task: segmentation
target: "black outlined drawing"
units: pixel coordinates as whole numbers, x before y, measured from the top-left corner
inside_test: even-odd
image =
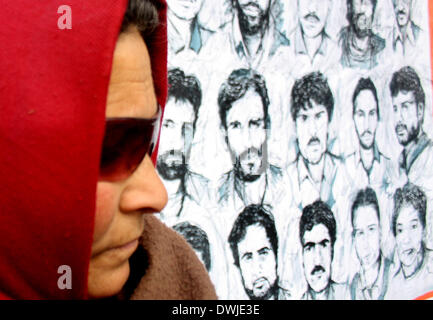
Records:
[[[385,48],[385,40],[372,31],[372,26],[377,4],[377,0],[347,0],[347,19],[350,24],[342,29],[339,36],[339,43],[342,50],[341,63],[344,67],[364,69],[370,69],[374,67],[378,64],[378,56]]]
[[[393,193],[392,186],[393,180],[397,174],[393,168],[392,161],[380,151],[376,141],[376,133],[381,114],[377,90],[375,85],[370,78],[361,78],[358,82],[353,93],[352,100],[353,112],[352,112],[355,129],[358,138],[359,146],[358,150],[347,157],[345,161],[348,168],[348,172],[358,189],[361,189],[370,186],[377,190]]]
[[[288,176],[292,178],[294,199],[300,210],[307,205],[319,199],[325,202],[332,207],[340,193],[337,188],[342,177],[337,177],[337,174],[342,173],[340,159],[328,151],[328,126],[334,112],[334,97],[326,79],[322,73],[313,71],[295,82],[291,94],[291,112],[292,118],[295,123],[298,153],[297,158],[288,168]]]
[[[387,291],[390,275],[392,272],[392,262],[383,255],[381,251],[381,229],[380,210],[378,200],[373,189],[368,187],[358,192],[351,208],[351,217],[353,232],[353,242],[357,257],[360,263],[360,269],[355,275],[352,280],[350,288],[351,292],[351,298],[354,300],[383,300]]]
[[[172,217],[179,217],[185,212],[192,210],[189,206],[197,206],[202,203],[206,204],[209,200],[208,180],[204,177],[191,171],[188,164],[191,149],[193,142],[194,133],[202,96],[200,84],[194,76],[185,75],[183,71],[179,69],[170,69],[168,76],[169,87],[168,98],[162,126],[162,135],[159,150],[159,154],[157,162],[157,169],[169,194],[169,202],[161,214],[162,221]]]
[[[287,47],[289,43],[288,39],[278,30],[275,19],[271,10],[275,0],[230,0],[232,5],[233,19],[224,26],[222,30],[209,39],[203,51],[203,56],[215,55],[215,53],[220,53],[222,49],[227,50],[224,56],[224,60],[229,60],[241,67],[250,68],[258,70],[268,62],[278,51],[282,47]]]
[[[234,263],[239,270],[245,291],[251,300],[285,300],[290,299],[290,293],[279,286],[277,270],[278,268],[278,237],[273,216],[269,213],[260,205],[249,205],[238,216],[235,222],[228,238],[233,257]]]
[[[300,220],[299,232],[300,240],[302,247],[302,257],[305,277],[309,287],[301,299],[306,300],[343,300],[349,298],[348,293],[349,293],[347,285],[334,282],[331,278],[331,273],[332,261],[334,254],[334,245],[336,241],[337,231],[337,225],[332,210],[323,202],[319,200],[305,207]]]
[[[297,0],[297,8],[298,24],[289,37],[290,45],[295,56],[296,68],[293,73],[298,74],[297,70],[310,69],[306,72],[321,70],[322,72],[336,63],[339,55],[337,45],[331,38],[326,29],[332,4],[332,0]]]
[[[402,188],[397,189],[394,198],[394,209],[392,221],[392,230],[396,239],[396,251],[400,264],[400,268],[392,279],[389,288],[389,294],[386,295],[387,299],[412,299],[433,290],[433,270],[431,267],[431,251],[426,249],[424,241],[426,225],[426,212],[427,202],[425,194],[418,186],[408,183]]]
[[[267,148],[268,130],[270,123],[268,112],[269,102],[266,86],[263,78],[252,70],[240,69],[232,72],[230,76],[220,89],[218,100],[221,129],[224,133],[226,144],[232,160],[233,168],[222,176],[219,182],[217,197],[218,204],[222,207],[229,207],[233,214],[230,218],[227,211],[222,210],[219,214],[224,219],[223,224],[232,223],[237,215],[246,205],[253,204],[271,205],[280,198],[282,191],[280,184],[283,178],[282,170],[268,162]]]
[[[412,51],[417,45],[421,35],[422,31],[420,27],[413,21],[412,16],[412,12],[413,0],[392,0],[395,16],[396,23],[393,29],[392,38],[392,46],[393,50],[403,56]]]

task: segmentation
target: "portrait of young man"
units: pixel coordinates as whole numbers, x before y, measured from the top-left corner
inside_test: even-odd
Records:
[[[230,76],[223,84],[220,89],[218,99],[219,113],[221,124],[221,128],[226,144],[226,149],[230,155],[232,168],[220,177],[216,197],[218,205],[221,209],[216,214],[221,221],[220,225],[223,239],[228,233],[227,225],[232,225],[238,214],[245,207],[251,204],[259,204],[274,207],[285,199],[290,202],[290,186],[285,178],[281,169],[277,166],[269,163],[267,146],[269,130],[271,123],[269,115],[269,99],[266,84],[262,76],[250,69],[239,69],[233,71]]]
[[[292,119],[295,124],[297,147],[297,158],[287,169],[292,181],[294,199],[299,210],[319,199],[325,202],[332,207],[343,190],[338,190],[345,178],[343,174],[342,163],[339,158],[328,151],[328,128],[333,116],[334,106],[334,96],[330,88],[326,77],[321,72],[314,72],[306,75],[300,79],[296,80],[291,92],[290,108]]]
[[[392,32],[392,49],[402,57],[407,57],[415,55],[420,43],[419,40],[423,38],[424,31],[413,21],[413,0],[392,0],[395,17],[395,25]]]
[[[360,269],[353,277],[350,288],[352,300],[383,300],[387,291],[389,280],[392,274],[392,262],[382,254],[381,245],[381,229],[380,210],[378,200],[373,189],[368,187],[358,192],[352,206],[351,215],[353,234],[353,242],[355,251],[360,264]]]
[[[168,98],[161,130],[161,138],[157,163],[157,170],[168,192],[169,200],[167,205],[161,214],[161,219],[170,225],[175,224],[177,219],[192,211],[201,213],[206,212],[205,207],[210,205],[210,199],[209,180],[203,176],[191,170],[189,162],[199,112],[202,102],[202,93],[200,83],[194,75],[187,75],[181,70],[176,68],[168,70]]]
[[[242,280],[242,284],[247,295],[252,300],[287,300],[291,298],[289,291],[284,289],[279,286],[278,276],[277,272],[278,268],[278,237],[273,216],[260,205],[249,205],[240,213],[235,222],[228,238],[228,242],[233,256],[234,264],[238,269]]]
[[[342,66],[346,68],[367,69],[371,69],[378,65],[380,54],[385,50],[385,40],[378,35],[374,33],[372,28],[378,0],[347,0],[347,19],[349,24],[340,31],[339,42],[342,51],[341,62]]]
[[[295,60],[293,67],[292,76],[297,78],[301,75],[313,71],[320,71],[325,72],[338,63],[338,58],[341,54],[337,45],[327,32],[326,28],[330,11],[333,5],[333,0],[297,0],[297,13],[298,23],[296,27],[289,37],[290,44]]]
[[[61,31],[52,21],[56,13],[51,3],[41,3],[38,9],[41,15],[35,18],[34,9],[20,3],[10,3],[0,15],[21,30],[5,28],[0,32],[4,45],[0,51],[10,57],[33,56],[27,63],[0,63],[2,72],[0,102],[8,106],[0,130],[8,135],[0,141],[1,149],[11,156],[0,159],[0,174],[4,178],[0,200],[2,233],[4,241],[0,245],[0,297],[11,299],[84,299],[93,298],[134,299],[216,299],[215,290],[204,267],[182,237],[163,225],[153,214],[162,210],[167,201],[167,194],[154,168],[154,148],[157,144],[158,130],[167,90],[165,1],[138,0],[93,2],[72,0],[70,4],[74,11],[72,31]],[[6,80],[13,74],[22,80],[18,82]],[[8,130],[11,124],[18,130]]]
[[[203,55],[205,58],[210,55],[214,56],[220,52],[221,48],[225,48],[224,60],[229,60],[239,67],[250,68],[260,71],[262,67],[266,67],[266,65],[278,51],[282,47],[288,48],[290,42],[279,29],[272,13],[272,8],[274,0],[229,0],[231,4],[233,15],[232,21],[228,23],[209,40],[203,49]]]
[[[304,208],[302,214],[299,224],[299,233],[302,250],[302,256],[304,273],[307,284],[307,289],[301,299],[304,300],[344,300],[349,299],[349,291],[347,285],[337,283],[332,280],[332,263],[334,256],[334,245],[336,241],[337,231],[337,224],[331,209],[322,201],[318,200]]]
[[[379,105],[378,93],[375,85],[370,78],[360,78],[353,93],[352,100],[352,105],[353,109],[352,116],[355,129],[358,140],[358,147],[356,151],[348,156],[345,160],[347,166],[347,170],[358,190],[370,186],[377,191],[386,192],[393,189],[394,180],[397,175],[397,171],[391,160],[380,151],[376,141],[376,134],[381,116]]]

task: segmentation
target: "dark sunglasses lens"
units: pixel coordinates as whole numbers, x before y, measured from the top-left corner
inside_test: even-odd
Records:
[[[158,119],[111,119],[106,121],[106,127],[100,165],[100,180],[111,181],[116,181],[124,179],[131,175],[141,162],[147,153],[151,154],[156,143],[158,132]]]

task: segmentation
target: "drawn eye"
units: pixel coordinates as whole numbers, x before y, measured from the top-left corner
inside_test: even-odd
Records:
[[[229,126],[231,129],[239,129],[241,126],[240,122],[236,121],[237,122],[231,122]]]
[[[396,232],[398,233],[396,234],[400,234],[404,231],[403,230],[402,228],[397,228]]]

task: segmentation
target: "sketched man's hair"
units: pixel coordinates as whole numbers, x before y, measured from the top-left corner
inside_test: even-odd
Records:
[[[354,24],[353,19],[353,13],[354,15],[353,8],[353,1],[355,0],[347,0],[347,13],[346,17],[351,26],[352,25]],[[370,0],[373,6],[373,16],[374,16],[377,4],[377,0]]]
[[[144,39],[149,35],[156,29],[159,24],[158,10],[162,6],[160,2],[155,0],[129,0],[124,17],[122,23],[120,33],[125,32],[130,25],[135,25],[141,34]]]
[[[311,231],[315,225],[323,224],[326,227],[329,233],[331,240],[331,247],[332,257],[334,250],[334,246],[336,239],[336,221],[333,213],[327,204],[320,200],[318,200],[313,203],[307,206],[303,210],[302,215],[300,219],[300,225],[299,232],[300,240],[303,247],[304,245],[304,236],[306,231]]]
[[[378,97],[377,90],[373,82],[370,78],[361,78],[358,82],[353,94],[352,100],[353,110],[353,115],[355,115],[355,103],[356,99],[360,93],[361,92],[365,90],[369,90],[372,93],[376,103],[376,109],[378,117],[379,118],[380,118],[379,107],[379,102]]]
[[[334,107],[334,97],[326,79],[322,73],[318,72],[314,72],[306,75],[300,79],[296,80],[291,92],[291,112],[293,120],[296,121],[297,115],[301,109],[306,110],[313,107],[311,101],[326,107],[328,115],[328,120],[331,121]]]
[[[233,103],[243,98],[249,89],[254,90],[261,98],[263,107],[265,123],[265,128],[269,128],[269,123],[268,108],[270,103],[264,78],[253,70],[249,69],[239,69],[233,71],[225,82],[221,86],[219,92],[218,99],[219,113],[222,125],[227,130],[227,121],[226,117],[228,112],[232,107]]]
[[[168,70],[168,99],[173,98],[177,102],[189,102],[193,107],[195,116],[193,126],[195,130],[196,123],[200,106],[202,102],[202,95],[201,86],[199,80],[195,76],[191,75],[186,75],[180,68],[178,68]]]
[[[228,240],[233,256],[235,265],[239,268],[239,260],[238,243],[245,238],[246,232],[248,227],[254,225],[259,225],[264,228],[268,239],[274,252],[277,261],[278,243],[278,238],[274,218],[271,213],[267,212],[262,205],[249,205],[240,213],[235,222],[228,238]]]
[[[360,207],[365,207],[370,206],[374,208],[379,222],[380,222],[380,211],[378,202],[377,197],[375,192],[372,188],[368,187],[359,191],[358,192],[354,201],[352,205],[351,212],[351,216],[352,226],[353,226],[355,215],[356,210]]]
[[[391,96],[395,97],[401,92],[413,92],[417,105],[421,104],[425,105],[425,95],[419,76],[413,68],[409,66],[405,66],[393,74],[392,79],[390,85]]]
[[[209,271],[211,267],[210,246],[207,234],[200,228],[188,222],[181,222],[172,227],[173,229],[184,237],[186,241],[190,244],[193,249],[202,253],[202,255],[206,269]]]
[[[425,230],[426,224],[426,212],[427,202],[425,193],[417,186],[408,182],[403,188],[398,188],[394,195],[394,209],[392,219],[392,229],[394,236],[396,236],[397,220],[399,216],[401,209],[405,206],[410,205],[417,211],[421,224]]]

